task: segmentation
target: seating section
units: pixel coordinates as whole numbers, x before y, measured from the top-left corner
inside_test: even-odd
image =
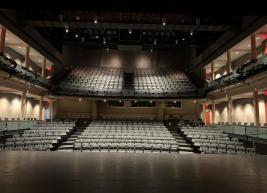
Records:
[[[58,94],[76,94],[90,96],[124,96],[133,97],[131,96],[140,97],[180,97],[199,96],[196,88],[186,75],[183,72],[175,70],[159,69],[136,69],[133,74],[133,82],[130,83],[123,79],[125,74],[123,69],[117,68],[111,68],[95,67],[80,65],[75,68],[59,85],[55,87],[54,91]]]
[[[228,134],[223,133],[223,131],[215,128],[205,127],[190,127],[184,126],[180,129],[186,137],[190,140],[191,140],[194,145],[194,146],[199,147],[199,149],[202,153],[215,154],[255,154],[255,149],[251,148],[245,148],[242,142],[239,142],[237,138],[233,138],[232,141],[229,137]]]
[[[93,121],[84,131],[77,139],[74,144],[74,149],[81,151],[139,151],[146,152],[144,151],[155,152],[178,152],[179,148],[178,144],[175,139],[168,130],[161,122],[143,121]]]
[[[11,75],[13,75],[29,82],[31,82],[39,84],[40,86],[47,87],[50,85],[49,80],[41,76],[41,74],[39,74],[35,73],[28,69],[22,66],[17,64],[14,60],[11,59],[6,57],[3,53],[0,53],[0,70],[2,70],[6,72]]]
[[[135,71],[134,84],[134,90],[136,90],[136,94],[141,96],[148,95],[152,96],[157,97],[165,96],[172,97],[176,96],[180,94],[185,95],[192,95],[196,94],[196,88],[189,79],[183,72],[179,71],[168,70],[156,69],[139,69]]]
[[[70,132],[72,131],[75,124],[74,122],[69,122],[65,123],[61,122],[55,122],[51,123],[43,122],[37,124],[28,130],[24,130],[24,133],[21,135],[16,134],[11,138],[7,138],[6,140],[3,148],[7,150],[49,150],[59,143],[58,142]]]
[[[63,88],[67,89],[72,88],[85,90],[89,93],[87,94],[96,95],[107,95],[107,94],[111,95],[115,93],[115,94],[119,94],[122,90],[123,78],[123,74],[122,69],[116,68],[102,68],[79,65],[60,83],[60,87]]]

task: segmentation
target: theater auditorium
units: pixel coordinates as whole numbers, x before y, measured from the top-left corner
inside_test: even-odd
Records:
[[[90,7],[75,7],[45,8],[16,7],[0,8],[0,193],[36,193],[131,192],[135,193],[174,192],[192,193],[207,192],[225,193],[248,192],[267,192],[267,18],[264,14],[242,13],[229,9],[229,13],[200,12],[193,9],[178,9],[178,3],[174,1],[167,5],[156,0],[154,6],[137,6],[137,2],[124,6],[105,1],[104,5],[95,4]]]

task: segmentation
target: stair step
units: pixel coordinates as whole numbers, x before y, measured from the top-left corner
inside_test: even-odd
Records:
[[[184,147],[190,147],[191,145],[184,142],[178,142],[179,146]]]
[[[73,149],[73,145],[62,145],[58,147],[58,150],[67,149]]]
[[[74,143],[74,141],[67,141],[69,140],[62,142],[62,145],[73,145]]]
[[[188,151],[179,151],[179,154],[196,154],[194,152]]]
[[[59,149],[56,151],[63,152],[73,152],[73,149]]]
[[[190,147],[179,147],[179,152],[193,152],[193,149]]]
[[[78,138],[74,137],[69,137],[71,138],[67,138],[67,141],[74,141]]]

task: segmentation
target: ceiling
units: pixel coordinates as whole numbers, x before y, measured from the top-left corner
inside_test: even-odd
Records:
[[[10,48],[22,56],[24,56],[26,52],[26,48],[27,44],[22,40],[19,38],[14,34],[8,30],[7,31],[6,33],[5,46]],[[38,52],[35,49],[31,48],[30,49],[29,57],[32,62],[33,62],[39,67],[41,68],[44,60],[44,57]],[[50,68],[53,65],[51,61],[47,60],[46,61],[46,68]],[[16,62],[20,63],[24,61],[19,61],[17,59]]]
[[[233,47],[230,49],[231,57],[231,61],[234,61],[243,56],[246,54],[252,53],[251,52],[251,38],[252,37],[248,36]],[[256,47],[259,47],[264,40],[264,34],[266,34],[266,39],[267,37],[267,24],[263,26],[256,31],[255,30],[256,38]],[[223,54],[214,60],[213,59],[214,69],[215,71],[220,69],[226,65],[227,61],[227,53],[223,53]],[[212,72],[211,71],[211,63],[206,66],[206,68],[208,73]]]
[[[66,44],[77,44],[89,47],[102,47],[117,48],[118,44],[135,45],[140,45],[145,49],[174,49],[178,47],[196,47],[198,55],[221,36],[226,31],[231,29],[235,26],[239,26],[243,16],[231,14],[206,14],[195,12],[188,12],[164,11],[164,9],[156,11],[151,10],[147,11],[143,10],[141,5],[139,10],[123,11],[106,11],[105,9],[107,4],[103,5],[102,10],[98,9],[92,10],[68,8],[64,9],[17,9],[18,15],[18,22],[24,25],[33,27],[47,40],[56,48],[62,52],[62,46]],[[173,3],[177,3],[175,0]]]

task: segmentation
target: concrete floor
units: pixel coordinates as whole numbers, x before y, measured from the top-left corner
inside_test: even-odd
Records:
[[[247,156],[215,155],[202,155],[196,154],[190,155],[172,154],[110,153],[96,153],[90,152],[86,153],[76,152],[19,152],[5,151],[0,153],[0,193],[75,193],[117,193],[121,192],[128,193],[165,193],[169,192],[194,193],[224,193],[228,192],[235,193],[256,193],[267,192],[267,156],[257,156],[251,157]]]

